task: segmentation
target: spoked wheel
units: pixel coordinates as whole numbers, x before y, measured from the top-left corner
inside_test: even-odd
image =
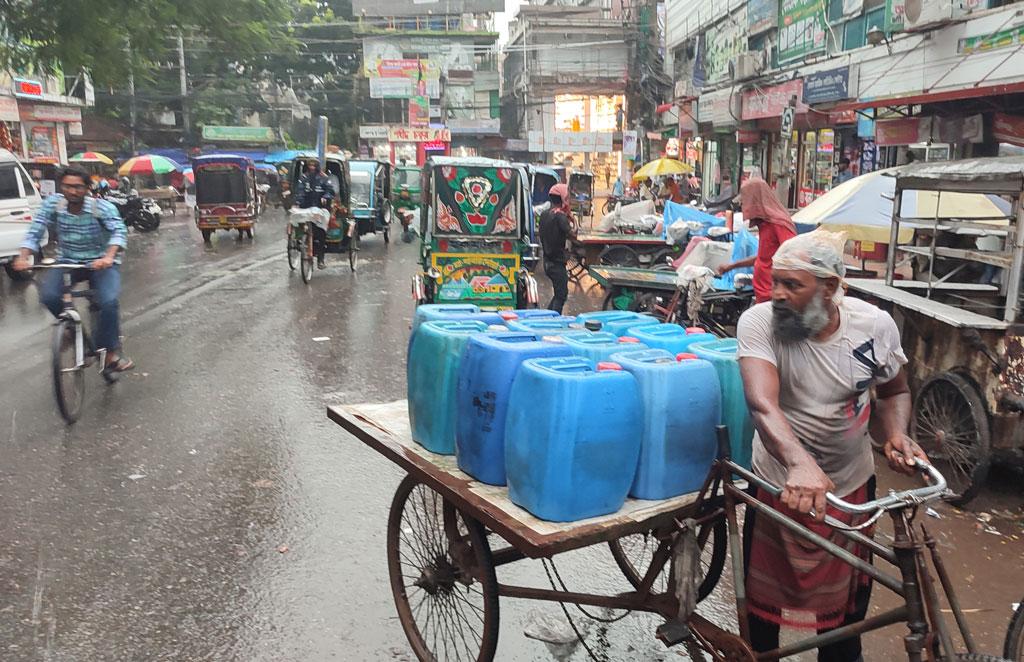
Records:
[[[643,579],[654,558],[659,546],[670,544],[670,540],[660,540],[655,531],[629,535],[608,543],[613,557],[626,578],[634,588],[639,589]],[[702,549],[701,560],[702,576],[698,591],[698,600],[702,600],[712,593],[720,578],[726,558],[727,536],[727,524],[723,518],[702,525],[698,532],[698,543]],[[652,584],[652,593],[670,592],[674,590],[670,585],[670,562],[666,562],[664,567]]]
[[[392,502],[387,529],[387,556],[392,589],[401,624],[415,653],[420,660],[484,662],[493,660],[497,644],[499,611],[497,584],[492,558],[483,527],[474,520],[466,518],[439,494],[410,476],[405,478],[399,486]]]
[[[294,271],[301,258],[301,253],[302,249],[293,227],[289,225],[286,230],[287,236],[287,257],[290,270]]]
[[[357,264],[358,252],[360,249],[360,241],[358,229],[356,227],[349,241],[349,249],[348,251],[350,268],[352,272],[356,272]]]
[[[935,466],[945,477],[952,492],[956,495],[952,502],[957,505],[964,505],[973,498],[985,481],[991,462],[989,425],[986,409],[975,387],[961,376],[950,372],[943,372],[930,377],[917,393],[914,415],[914,436]]]
[[[657,294],[653,292],[638,292],[629,307],[630,311],[634,312],[650,314],[664,322],[665,315],[659,311],[658,307],[661,302],[661,297]]]
[[[52,372],[56,401],[62,417],[70,424],[76,422],[80,416],[84,398],[85,382],[85,366],[77,366],[75,338],[76,330],[75,324],[68,320],[61,320],[55,325],[52,341]]]
[[[253,226],[245,230],[246,235],[248,239],[253,239],[255,234],[255,226]]]
[[[392,207],[390,202],[385,202],[383,216],[383,237],[385,244],[390,244],[390,231],[393,214]]]
[[[574,252],[570,252],[567,259],[566,268],[569,279],[574,282],[579,283],[584,275],[588,272],[584,259]]]
[[[309,283],[312,277],[314,269],[314,255],[313,234],[308,228],[304,234],[303,249],[301,252],[301,257],[300,272],[303,283]]]
[[[605,248],[601,253],[599,257],[600,264],[612,266],[631,267],[635,267],[639,266],[639,257],[633,249],[627,246],[619,245],[613,245]]]
[[[1004,646],[1003,657],[1013,662],[1024,662],[1024,600],[1018,606],[1010,623],[1007,634]]]

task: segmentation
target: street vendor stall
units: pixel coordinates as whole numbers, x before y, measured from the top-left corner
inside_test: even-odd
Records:
[[[984,481],[993,460],[1022,458],[1024,435],[1021,417],[1024,412],[1024,330],[1021,326],[1021,285],[1024,238],[1020,224],[1022,195],[1024,191],[1024,157],[1009,157],[911,165],[896,169],[892,220],[889,232],[889,250],[885,280],[847,279],[852,294],[871,300],[893,313],[901,332],[903,347],[909,360],[908,375],[914,399],[913,434],[931,458],[946,475],[961,504],[973,497]],[[943,210],[943,196],[981,193],[1006,203],[1007,212],[969,218]],[[928,191],[937,197],[932,213],[909,214],[901,200]],[[907,255],[916,261],[911,279],[906,279],[901,259]]]

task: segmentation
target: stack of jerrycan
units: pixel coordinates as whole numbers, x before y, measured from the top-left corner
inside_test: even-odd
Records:
[[[717,453],[716,428],[720,421],[721,398],[717,374],[712,364],[691,354],[673,355],[662,349],[619,352],[611,359],[636,378],[643,409],[640,457],[634,480],[629,493],[632,497],[652,500],[665,499],[700,490]]]
[[[585,331],[583,325],[579,323],[575,317],[561,316],[550,317],[512,321],[508,323],[509,329],[525,332],[535,333],[541,336],[558,336]]]
[[[563,335],[562,339],[575,355],[588,360],[593,364],[611,360],[611,356],[615,353],[631,349],[648,349],[648,347],[631,337],[620,337],[607,332],[584,333]]]
[[[496,325],[505,326],[506,321],[500,313],[482,311],[474,304],[424,304],[417,307],[413,321],[412,328],[407,348],[407,362],[409,361],[413,341],[420,327],[424,322],[452,320],[461,321],[475,320],[483,322],[487,325]]]
[[[527,320],[560,317],[558,312],[551,310],[538,308],[532,309],[516,309],[509,311],[502,311],[502,314],[510,313],[515,315],[515,320],[522,321]]]
[[[619,336],[627,335],[628,329],[640,326],[661,324],[658,320],[652,316],[628,311],[608,310],[610,311],[597,311],[580,314],[577,319],[580,323],[593,322],[599,322],[601,326],[600,330]]]
[[[450,455],[455,453],[455,423],[458,413],[456,406],[456,389],[462,353],[471,335],[483,333],[488,325],[478,320],[444,320],[423,323],[414,335],[410,346],[407,370],[407,388],[410,423],[413,440],[432,452]]]
[[[459,468],[480,481],[494,485],[506,485],[505,458],[506,415],[509,409],[511,388],[516,375],[525,359],[571,356],[571,351],[563,344],[541,341],[536,334],[525,332],[509,331],[475,335],[470,338],[464,351],[459,372],[456,400],[458,419],[456,423],[456,455]],[[530,410],[537,404],[535,400],[527,404]]]
[[[660,324],[658,325],[647,325],[630,327],[627,332],[628,336],[635,337],[642,343],[653,349],[662,349],[674,355],[687,352],[690,346],[695,343],[713,341],[717,339],[715,335],[705,332],[702,328],[692,327],[685,329],[677,324]]]
[[[690,350],[694,355],[711,363],[717,371],[721,390],[722,404],[722,414],[721,423],[728,427],[732,460],[746,468],[750,469],[754,428],[746,402],[737,357],[737,339],[728,338],[690,345]]]
[[[582,357],[529,359],[522,364],[512,386],[506,425],[506,468],[510,499],[536,516],[549,521],[571,521],[608,514],[621,508],[633,483],[640,451],[639,431],[642,426],[642,410],[636,379],[613,363],[596,366]]]

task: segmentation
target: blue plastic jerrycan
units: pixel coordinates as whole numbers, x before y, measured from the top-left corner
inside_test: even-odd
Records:
[[[722,398],[722,412],[721,423],[728,427],[732,460],[745,468],[750,468],[754,429],[745,398],[742,379],[737,358],[737,339],[728,338],[692,344],[688,350],[698,357],[713,364],[718,374]]]
[[[610,360],[611,354],[632,349],[648,349],[648,347],[633,338],[621,338],[611,333],[605,332],[593,332],[595,333],[574,334],[562,335],[563,339],[575,355],[585,358],[595,364]]]
[[[555,316],[553,317],[544,317],[513,321],[508,324],[509,328],[515,330],[519,331],[536,333],[540,335],[559,335],[563,333],[574,331],[585,331],[582,325],[578,323],[575,317],[561,316]]]
[[[678,357],[662,349],[619,352],[612,355],[611,360],[636,377],[643,408],[640,458],[630,492],[631,497],[651,500],[664,499],[699,490],[706,478],[717,453],[716,429],[721,417],[721,394],[716,370],[708,361],[688,358],[685,354]]]
[[[456,392],[459,368],[464,347],[472,335],[485,332],[487,326],[484,322],[473,320],[445,320],[423,323],[415,335],[409,351],[407,371],[407,388],[410,423],[413,440],[434,453],[452,455],[455,451]]]
[[[560,314],[556,311],[540,308],[533,308],[531,309],[516,309],[509,311],[516,315],[517,320],[522,321],[527,320],[560,317]]]
[[[580,314],[577,318],[582,325],[589,321],[601,322],[600,331],[611,333],[617,336],[626,335],[628,329],[639,326],[660,324],[659,320],[651,316],[628,311],[609,310],[611,311],[597,311]]]
[[[459,468],[480,481],[494,485],[506,485],[505,458],[505,426],[513,381],[521,365],[525,360],[533,358],[572,356],[571,351],[565,345],[542,341],[533,333],[509,331],[484,334],[471,337],[466,345],[460,366],[456,398],[458,415],[456,423],[456,455]]]
[[[657,325],[646,325],[630,327],[626,332],[627,336],[634,337],[647,346],[654,349],[662,349],[675,355],[681,353],[687,352],[690,345],[699,342],[705,342],[717,340],[715,335],[704,332],[693,332],[675,324],[661,324]]]
[[[523,363],[512,385],[506,427],[506,468],[510,499],[536,516],[549,521],[571,521],[613,513],[622,507],[634,478],[639,455],[642,408],[635,378],[617,366],[608,365],[597,368],[584,358],[529,359]]]

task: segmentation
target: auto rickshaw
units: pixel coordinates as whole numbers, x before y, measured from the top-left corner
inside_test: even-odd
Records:
[[[260,212],[254,163],[250,158],[231,154],[212,154],[192,158],[192,167],[195,180],[195,197],[194,218],[205,243],[209,243],[212,235],[217,230],[236,230],[240,239],[244,236],[253,237],[257,218]]]
[[[579,218],[586,217],[592,217],[593,211],[594,185],[594,174],[586,171],[575,171],[570,175],[568,184],[570,199],[570,206],[575,215]]]
[[[534,239],[534,220],[530,200],[529,177],[527,167],[503,161],[479,158],[431,157],[425,167],[424,204],[421,208],[420,224],[422,273],[413,277],[413,295],[416,303],[473,303],[485,309],[502,309],[536,307],[538,298],[536,281],[530,273],[539,258],[539,248]]]
[[[341,153],[334,152],[327,154],[321,169],[330,181],[335,195],[327,230],[326,253],[348,253],[351,270],[355,272],[359,247],[357,225],[350,214],[351,186],[349,171],[349,163]],[[292,160],[287,207],[295,205],[294,196],[298,181],[310,160],[318,160],[315,155],[303,154]]]
[[[389,243],[393,211],[391,199],[392,185],[391,164],[379,161],[354,160],[349,163],[349,169],[351,188],[351,215],[356,221],[359,235],[381,232],[385,243]]]
[[[415,209],[421,196],[421,181],[422,172],[419,167],[402,165],[394,167],[394,177],[392,185],[392,205],[395,210]]]
[[[546,166],[535,165],[529,166],[532,202],[533,206],[538,206],[543,205],[548,202],[548,194],[551,188],[560,182],[558,173],[553,168]]]

